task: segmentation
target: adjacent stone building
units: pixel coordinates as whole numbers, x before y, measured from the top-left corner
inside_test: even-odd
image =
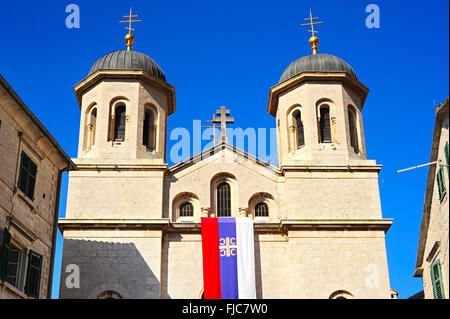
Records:
[[[78,158],[74,159],[78,169],[70,172],[66,217],[58,222],[64,238],[60,298],[201,298],[203,289],[200,217],[205,216],[248,216],[254,219],[257,298],[391,298],[385,240],[385,235],[393,221],[382,217],[378,181],[381,165],[367,158],[362,112],[368,90],[358,79],[352,67],[340,58],[326,54],[313,54],[294,61],[284,72],[279,83],[270,89],[267,111],[274,117],[277,132],[279,167],[273,166],[231,145],[225,140],[207,150],[171,167],[166,162],[167,120],[175,111],[175,90],[155,61],[141,53],[129,50],[109,53],[96,62],[86,77],[74,87],[81,113]],[[77,288],[72,281],[78,265],[81,284]]]
[[[449,179],[449,99],[447,98],[436,110],[436,117],[431,152],[431,157],[430,162],[436,164],[430,165],[429,170],[420,233],[419,243],[416,266],[414,277],[421,277],[423,281],[425,299],[440,299],[449,298],[449,199],[448,191]]]
[[[50,298],[53,270],[61,180],[63,171],[75,168],[74,164],[55,140],[8,84],[0,74],[0,299],[23,298]]]

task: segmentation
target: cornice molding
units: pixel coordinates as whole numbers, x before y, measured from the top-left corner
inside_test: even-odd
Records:
[[[138,70],[98,70],[91,74],[74,86],[74,89],[80,110],[82,105],[82,95],[88,90],[99,82],[106,79],[123,80],[123,79],[130,80],[138,80],[143,82],[158,90],[159,90],[167,94],[168,116],[175,112],[176,108],[175,89],[172,85],[152,75],[146,71]]]
[[[364,103],[369,91],[370,90],[358,80],[352,76],[344,72],[304,72],[300,74],[276,85],[270,88],[268,103],[267,112],[276,118],[276,112],[278,105],[278,97],[283,93],[295,87],[304,82],[315,82],[319,83],[332,82],[339,82],[352,88],[358,92],[362,99],[361,108]]]
[[[285,219],[278,222],[254,222],[254,232],[284,233],[290,230],[354,230],[381,230],[386,233],[392,224],[394,219]],[[201,223],[197,222],[171,222],[168,218],[154,219],[59,219],[58,226],[61,231],[70,230],[101,230],[122,229],[131,230],[152,229],[163,230],[169,232],[201,232]]]

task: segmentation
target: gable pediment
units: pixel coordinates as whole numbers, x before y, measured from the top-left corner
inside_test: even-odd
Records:
[[[216,171],[218,173],[225,172],[226,169],[231,171],[228,173],[234,174],[231,172],[245,169],[264,176],[275,181],[281,176],[280,170],[276,167],[246,152],[227,143],[222,143],[206,150],[192,157],[169,168],[169,173],[173,176],[179,178],[188,174],[194,171],[202,170],[205,166],[205,172],[209,175],[212,171]],[[210,169],[212,165],[215,169]]]

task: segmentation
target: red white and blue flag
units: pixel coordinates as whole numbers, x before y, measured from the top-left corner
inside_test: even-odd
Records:
[[[253,222],[251,218],[243,217],[233,218],[229,217],[219,218],[201,218],[203,261],[204,295],[205,299],[256,299],[255,274],[254,237]]]

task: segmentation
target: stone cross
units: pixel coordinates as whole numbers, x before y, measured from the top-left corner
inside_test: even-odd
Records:
[[[226,134],[226,124],[229,123],[231,124],[234,123],[234,118],[231,117],[229,118],[226,117],[230,115],[230,110],[226,110],[226,106],[221,106],[220,110],[216,110],[216,115],[219,117],[213,116],[213,117],[212,123],[220,123],[221,125],[221,142],[228,142]]]

